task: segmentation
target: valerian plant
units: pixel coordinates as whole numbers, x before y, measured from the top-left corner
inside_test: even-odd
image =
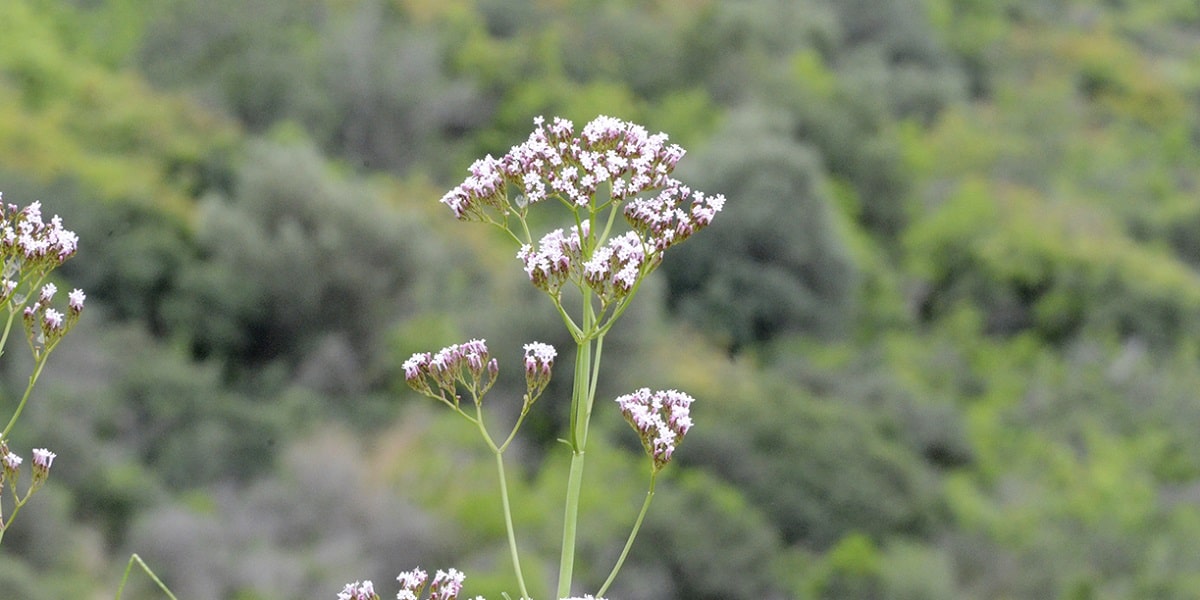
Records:
[[[516,255],[531,283],[546,294],[576,344],[569,426],[564,441],[570,452],[556,598],[565,599],[571,594],[582,479],[604,338],[629,305],[645,278],[661,264],[667,250],[709,225],[724,205],[725,197],[695,191],[671,176],[684,151],[663,133],[650,134],[640,125],[601,115],[577,132],[572,122],[558,117],[548,124],[539,116],[528,139],[498,159],[489,155],[471,165],[468,178],[440,199],[460,220],[486,223],[504,232],[518,248]],[[415,354],[403,364],[406,381],[416,392],[441,402],[472,424],[494,455],[511,562],[521,598],[529,598],[517,544],[506,481],[504,455],[531,408],[545,391],[558,351],[537,341],[525,345],[526,392],[517,421],[501,439],[485,426],[482,401],[496,379],[499,367],[483,340],[472,340],[436,351]],[[614,580],[630,550],[653,497],[657,477],[669,463],[677,447],[691,427],[691,396],[675,390],[655,391],[644,388],[616,398],[616,407],[638,435],[649,461],[648,493],[620,555],[600,590],[579,600],[600,600]],[[437,572],[429,585],[429,600],[456,600],[464,574],[454,569]],[[417,600],[424,591],[428,575],[419,569],[399,575],[400,600]],[[535,237],[529,219],[533,210],[560,210],[563,226]],[[339,600],[378,600],[371,581],[350,583],[338,596]],[[571,293],[573,302],[564,303],[564,293]]]
[[[83,310],[86,295],[78,288],[68,294],[65,310],[55,308],[54,299],[58,292],[56,285],[47,280],[53,271],[76,253],[79,239],[73,232],[64,228],[61,219],[56,215],[48,223],[43,221],[40,203],[35,202],[23,208],[0,201],[0,307],[6,314],[0,339],[0,356],[3,356],[13,325],[20,317],[28,347],[32,354],[33,364],[24,393],[11,409],[11,415],[0,435],[0,542],[22,508],[47,481],[56,454],[45,448],[31,449],[31,479],[22,493],[19,486],[23,459],[10,449],[9,439],[51,354],[78,320]],[[1,406],[9,409],[10,400],[5,398]],[[6,511],[5,491],[11,496]]]

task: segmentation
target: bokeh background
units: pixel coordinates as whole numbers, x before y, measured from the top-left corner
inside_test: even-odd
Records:
[[[406,389],[398,365],[413,352],[485,336],[507,373],[488,400],[501,423],[520,399],[520,343],[535,339],[570,347],[549,302],[526,282],[510,243],[483,225],[458,223],[437,201],[474,159],[524,140],[536,115],[619,116],[665,132],[689,150],[676,175],[730,201],[714,225],[671,252],[607,343],[582,517],[580,583],[592,591],[608,572],[644,494],[647,472],[636,439],[603,400],[642,386],[683,388],[696,397],[695,428],[681,447],[611,599],[1195,599],[1200,591],[1200,7],[1195,0],[3,0],[0,4],[0,192],[21,206],[39,199],[81,236],[80,252],[60,273],[60,287],[84,287],[90,299],[83,320],[54,355],[13,440],[15,450],[47,446],[59,453],[50,484],[25,508],[0,549],[0,598],[111,598],[130,554],[137,551],[181,598],[192,600],[332,599],[345,582],[371,577],[390,598],[396,573],[416,566],[465,569],[469,596],[512,591],[492,465],[468,425]],[[565,454],[558,443],[570,389],[563,366],[511,456],[516,519],[534,593],[548,599],[557,557]],[[11,410],[29,372],[19,338],[4,355],[0,409]],[[126,598],[162,598],[136,574]]]

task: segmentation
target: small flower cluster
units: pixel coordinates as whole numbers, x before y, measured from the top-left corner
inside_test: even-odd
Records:
[[[571,228],[567,234],[562,228],[554,230],[542,237],[536,250],[529,244],[525,244],[518,250],[517,256],[524,264],[525,272],[536,287],[557,296],[563,284],[570,280],[579,281],[580,274],[579,269],[582,262],[583,248],[589,235],[590,225],[588,221],[583,221],[580,226]]]
[[[81,289],[75,289],[69,293],[66,314],[52,307],[52,301],[57,292],[57,287],[52,283],[46,283],[41,289],[37,300],[23,309],[23,317],[27,338],[36,358],[47,347],[52,346],[70,330],[78,320],[83,309],[86,296]]]
[[[624,417],[638,434],[648,455],[652,459],[655,472],[659,471],[671,460],[674,450],[691,427],[690,408],[694,398],[685,393],[673,390],[651,392],[648,388],[642,388],[632,393],[620,396],[616,400]]]
[[[725,199],[723,195],[707,196],[672,179],[671,185],[654,197],[637,198],[629,202],[624,209],[624,215],[633,228],[637,231],[660,252],[686,239],[699,230],[709,225],[715,217],[724,207]],[[681,206],[686,199],[690,199],[690,205],[686,210]]]
[[[421,352],[415,353],[402,364],[407,384],[419,393],[458,407],[460,399],[457,393],[457,385],[462,383],[472,390],[475,400],[479,401],[495,382],[499,369],[497,361],[490,356],[485,340],[475,339],[462,344],[452,344],[435,353]],[[524,345],[526,378],[528,390],[525,402],[527,408],[545,389],[551,379],[551,372],[557,353],[553,346],[535,341]]]
[[[551,345],[539,342],[531,342],[524,345],[525,358],[524,358],[526,378],[530,401],[539,396],[544,391],[550,380],[552,369],[557,353],[556,349]]]
[[[347,584],[342,591],[337,594],[337,600],[380,600],[379,596],[374,590],[373,583],[369,580],[360,582],[356,581],[352,583]]]
[[[453,344],[434,353],[416,353],[403,363],[406,382],[415,390],[425,395],[451,402],[457,407],[459,400],[457,393],[457,385],[460,381],[468,385],[481,396],[494,384],[498,371],[498,362],[491,358],[485,340],[475,339],[462,344]]]
[[[460,571],[452,568],[447,571],[438,570],[429,584],[429,593],[428,600],[456,600],[461,589],[466,576]],[[418,600],[424,590],[428,577],[426,572],[419,568],[415,568],[411,571],[401,573],[397,578],[401,585],[401,589],[397,596],[397,600]],[[481,596],[476,600],[482,600]]]
[[[439,569],[430,582],[427,572],[419,568],[400,573],[397,579],[402,587],[397,595],[397,600],[419,600],[429,582],[429,595],[427,600],[457,600],[465,579],[465,574],[453,568],[445,571]],[[337,596],[337,600],[380,600],[380,596],[375,591],[371,580],[349,583]],[[567,598],[562,600],[606,600],[603,598],[588,596]],[[482,596],[477,596],[472,600],[484,600]]]
[[[541,239],[536,250],[530,245],[523,245],[516,256],[523,261],[527,275],[536,287],[556,296],[567,281],[583,282],[601,298],[608,301],[624,298],[633,290],[638,280],[661,264],[662,254],[651,249],[649,253],[641,238],[633,231],[611,238],[603,245],[593,250],[590,259],[584,260],[581,242],[587,236],[588,224],[585,220],[579,228],[573,228],[568,235],[561,229],[554,230]]]
[[[7,270],[31,267],[39,267],[48,270],[58,266],[75,254],[79,239],[74,232],[63,228],[61,220],[56,214],[49,223],[43,223],[40,202],[35,202],[21,209],[13,204],[0,204],[0,253],[4,255],[6,277],[11,275]]]
[[[20,466],[23,462],[22,458],[11,451],[6,440],[0,440],[0,487],[7,480],[15,484],[20,474]],[[56,454],[44,448],[32,449],[33,461],[33,481],[31,485],[30,493],[40,487],[48,478],[50,469]]]
[[[461,590],[465,575],[452,567],[447,571],[438,570],[429,586],[428,600],[456,600]],[[397,578],[400,583],[401,588],[397,596],[397,600],[419,600],[429,579],[426,572],[418,567],[410,571],[401,573]],[[337,600],[380,600],[380,596],[375,591],[371,580],[349,583],[337,596]],[[483,600],[481,596],[474,600]]]

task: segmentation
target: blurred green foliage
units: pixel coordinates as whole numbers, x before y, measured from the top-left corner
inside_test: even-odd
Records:
[[[512,590],[492,467],[463,422],[409,395],[397,367],[410,353],[483,336],[501,359],[502,377],[488,400],[496,424],[510,423],[520,402],[520,344],[535,339],[570,347],[559,321],[525,281],[508,243],[482,227],[459,224],[436,200],[475,158],[522,141],[539,113],[586,121],[603,112],[665,131],[690,151],[677,172],[690,186],[730,197],[711,230],[673,251],[607,343],[580,533],[581,580],[602,583],[643,496],[643,465],[636,440],[603,401],[642,385],[683,388],[696,397],[696,428],[681,448],[612,597],[841,599],[1186,598],[1200,597],[1200,401],[1200,149],[1200,11],[1194,2],[907,0],[661,0],[642,2],[452,0],[4,0],[0,10],[0,189],[9,203],[41,201],[82,238],[59,283],[88,291],[86,316],[51,363],[13,445],[56,449],[55,476],[0,549],[0,597],[88,597],[114,587],[130,551],[138,551],[183,598],[331,598],[344,582],[369,577],[384,583],[411,566],[465,569],[469,596]],[[558,448],[570,377],[561,367],[513,453],[511,489],[531,586],[541,598],[552,583],[564,462]],[[24,387],[24,349],[16,339],[0,367],[0,410]],[[126,597],[158,598],[148,585]]]

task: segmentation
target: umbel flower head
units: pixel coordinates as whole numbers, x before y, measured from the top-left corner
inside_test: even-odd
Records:
[[[605,299],[618,298],[630,293],[638,279],[659,266],[663,251],[710,224],[725,202],[723,195],[709,196],[685,186],[670,175],[685,152],[680,146],[669,143],[665,133],[649,134],[642,126],[603,115],[585,125],[577,136],[572,121],[555,117],[549,125],[539,116],[528,139],[498,159],[489,155],[470,166],[470,176],[440,199],[461,219],[491,222],[506,228],[510,213],[523,216],[530,206],[554,198],[582,215],[571,228],[549,232],[534,246],[531,239],[517,252],[532,283],[555,296],[566,281],[589,286]],[[590,217],[602,209],[619,206],[632,231],[604,240],[594,240]]]
[[[494,384],[498,371],[497,361],[491,358],[485,340],[474,339],[462,344],[453,344],[433,353],[416,353],[403,363],[406,382],[417,392],[458,405],[457,385],[460,381],[478,392],[476,396],[481,396]]]
[[[677,446],[692,426],[690,415],[690,407],[694,399],[685,393],[674,390],[658,391],[651,392],[648,388],[642,388],[632,393],[620,396],[616,400],[625,419],[638,434],[648,455],[652,460],[655,473],[660,470],[670,461]]]
[[[0,204],[0,250],[5,260],[5,277],[12,276],[7,271],[11,268],[22,270],[33,268],[49,270],[60,265],[77,252],[78,238],[75,233],[63,227],[61,219],[56,215],[47,223],[43,222],[40,202],[35,202],[21,209],[14,204]]]
[[[397,595],[397,600],[420,600],[428,582],[428,600],[457,600],[465,579],[465,574],[453,568],[437,571],[431,581],[426,571],[418,567],[401,573],[396,577],[400,585],[400,590]],[[337,596],[337,600],[379,600],[380,596],[375,592],[372,582],[368,581],[349,583]],[[589,594],[582,597],[573,597],[562,600],[606,600]],[[483,596],[477,596],[472,600],[484,600]]]
[[[452,344],[435,353],[423,352],[414,353],[402,366],[407,384],[421,394],[440,400],[455,407],[459,406],[458,388],[460,384],[470,390],[475,400],[479,401],[495,382],[499,369],[496,359],[491,358],[485,340],[475,339],[461,344]],[[553,346],[535,341],[524,345],[525,357],[525,369],[528,392],[525,399],[526,409],[540,396],[550,381],[552,369],[557,352]]]

